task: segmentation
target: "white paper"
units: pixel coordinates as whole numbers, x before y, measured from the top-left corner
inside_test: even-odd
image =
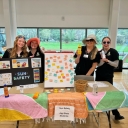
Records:
[[[8,85],[12,85],[12,74],[10,73],[3,73],[1,74],[0,75],[0,86],[4,86],[4,84]]]
[[[96,82],[90,82],[87,84],[91,87],[93,87],[93,84],[97,84],[98,87],[108,87],[108,85],[103,83],[104,82],[98,82],[94,81]]]
[[[73,53],[46,53],[45,56],[45,78],[44,87],[48,88],[49,87],[74,87],[74,64]]]
[[[74,107],[72,106],[55,106],[55,111],[54,120],[67,120],[74,121]]]
[[[32,88],[38,87],[38,84],[29,84],[27,85],[22,85],[23,87],[23,89]],[[17,90],[20,90],[20,86],[17,86]]]

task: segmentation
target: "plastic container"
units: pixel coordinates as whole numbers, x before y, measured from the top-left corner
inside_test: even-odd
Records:
[[[102,59],[105,59],[106,58],[105,53],[102,49],[101,53],[102,55]]]
[[[77,51],[79,56],[80,54],[81,56],[82,51],[81,50],[81,45],[79,45]]]
[[[93,93],[92,91],[93,95],[97,96],[98,94],[98,86],[95,82],[93,85]]]
[[[24,93],[24,86],[22,85],[20,85],[20,92],[21,94]]]
[[[9,93],[7,85],[5,83],[4,88],[4,92],[5,98],[8,98],[9,97]]]

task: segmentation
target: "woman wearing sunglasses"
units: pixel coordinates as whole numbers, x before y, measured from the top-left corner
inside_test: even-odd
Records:
[[[27,41],[27,45],[30,51],[29,50],[28,56],[31,57],[41,57],[42,63],[41,61],[42,65],[42,71],[43,73],[42,74],[44,75],[44,52],[43,54],[44,50],[44,47],[42,50],[39,45],[40,45],[40,41],[39,38],[31,38]],[[43,82],[44,80],[44,76],[43,77]],[[40,64],[39,63],[39,65],[40,65]]]
[[[101,51],[100,50],[101,55],[100,64],[99,62],[98,67],[96,73],[96,81],[107,81],[111,83],[112,84],[113,84],[114,70],[114,68],[118,67],[119,59],[119,55],[117,51],[115,49],[111,48],[110,49],[111,39],[108,37],[104,37],[102,40],[102,45],[103,47]],[[115,115],[115,120],[119,120],[124,119],[124,117],[120,115],[121,114],[117,111],[119,110],[112,110],[113,115]]]
[[[2,58],[18,58],[27,57],[28,55],[26,44],[25,37],[21,35],[20,35],[16,37],[14,43],[14,47],[12,48],[7,49],[4,54]]]
[[[77,51],[75,55],[74,56],[76,65],[77,63],[75,71],[76,75],[89,75],[87,76],[93,75],[95,69],[100,60],[100,55],[99,55],[97,47],[95,46],[96,44],[96,39],[95,35],[90,35],[82,41],[85,46],[82,46],[81,49],[81,54],[78,53],[78,49]]]

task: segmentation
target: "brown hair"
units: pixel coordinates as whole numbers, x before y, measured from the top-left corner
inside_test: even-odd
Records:
[[[19,38],[23,38],[25,41],[25,37],[21,35],[20,35],[16,37],[14,42],[14,46],[11,51],[10,56],[10,58],[16,58],[17,56],[17,52],[16,54],[17,50],[17,40],[18,42]],[[23,57],[27,57],[28,55],[26,44],[26,40],[25,42],[25,45],[22,47]]]
[[[102,41],[102,43],[104,39],[107,38],[110,40],[111,43],[111,38],[107,36],[103,38]]]
[[[91,60],[95,59],[96,55],[98,51],[97,47],[95,46],[91,52],[91,59],[90,57]]]
[[[98,51],[97,47],[95,45],[92,51],[91,50],[91,55],[90,59],[92,60],[95,59],[96,55]],[[93,39],[92,38],[93,42],[95,42],[96,45],[96,41]],[[86,41],[83,41],[84,45]]]

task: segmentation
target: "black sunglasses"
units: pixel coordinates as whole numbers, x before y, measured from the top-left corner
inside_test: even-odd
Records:
[[[86,42],[92,42],[96,40],[93,39],[89,39],[91,40],[86,40]]]
[[[110,44],[110,41],[105,42],[104,40],[103,44]]]

